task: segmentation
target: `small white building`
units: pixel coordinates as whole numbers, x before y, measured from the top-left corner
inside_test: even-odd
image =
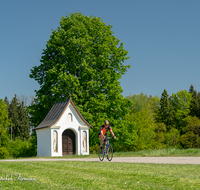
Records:
[[[37,157],[50,156],[61,156],[77,154],[80,155],[89,155],[89,128],[92,127],[83,117],[75,105],[70,96],[70,99],[65,101],[55,103],[45,118],[35,129],[37,136]]]

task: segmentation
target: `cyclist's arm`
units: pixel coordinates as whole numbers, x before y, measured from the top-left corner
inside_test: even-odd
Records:
[[[100,130],[102,136],[104,137],[103,132],[103,130]]]
[[[116,138],[111,128],[110,132],[114,139],[115,138]]]

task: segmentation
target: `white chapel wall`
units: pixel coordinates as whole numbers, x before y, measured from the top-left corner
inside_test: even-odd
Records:
[[[41,129],[36,131],[37,135],[37,155],[38,157],[51,156],[51,131],[48,127],[47,129]]]
[[[81,150],[82,144],[81,145],[82,136],[80,128],[80,126],[84,126],[87,124],[85,124],[77,113],[73,106],[70,104],[65,111],[58,122],[54,124],[55,125],[51,127],[51,135],[53,140],[53,131],[56,130],[58,133],[58,151],[57,153],[53,152],[53,141],[51,142],[52,156],[62,156],[62,134],[66,129],[70,129],[75,133],[76,143],[75,141],[76,150],[76,154],[80,155],[81,154],[82,154]],[[83,154],[89,154],[89,137],[88,128],[86,128],[85,131],[87,131],[87,149],[88,151]],[[55,129],[57,127],[59,127],[59,129]],[[71,116],[69,116],[70,114]],[[71,117],[71,119],[69,118]]]

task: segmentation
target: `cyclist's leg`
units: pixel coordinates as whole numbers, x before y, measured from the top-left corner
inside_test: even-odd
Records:
[[[103,138],[102,134],[101,136],[100,134],[101,141],[101,145],[100,146],[102,147],[105,137]]]
[[[108,147],[107,146],[108,142],[107,135],[105,137],[104,143],[105,141],[106,149],[106,156],[108,153]]]

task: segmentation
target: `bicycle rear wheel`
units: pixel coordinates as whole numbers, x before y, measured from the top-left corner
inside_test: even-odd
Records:
[[[104,146],[105,148],[104,142],[102,146],[103,147],[99,147],[99,153],[98,151],[100,161],[103,161],[104,157]]]
[[[108,154],[107,158],[110,162],[111,161],[113,157],[113,148],[111,144],[109,144],[108,148],[108,152],[107,156]]]

